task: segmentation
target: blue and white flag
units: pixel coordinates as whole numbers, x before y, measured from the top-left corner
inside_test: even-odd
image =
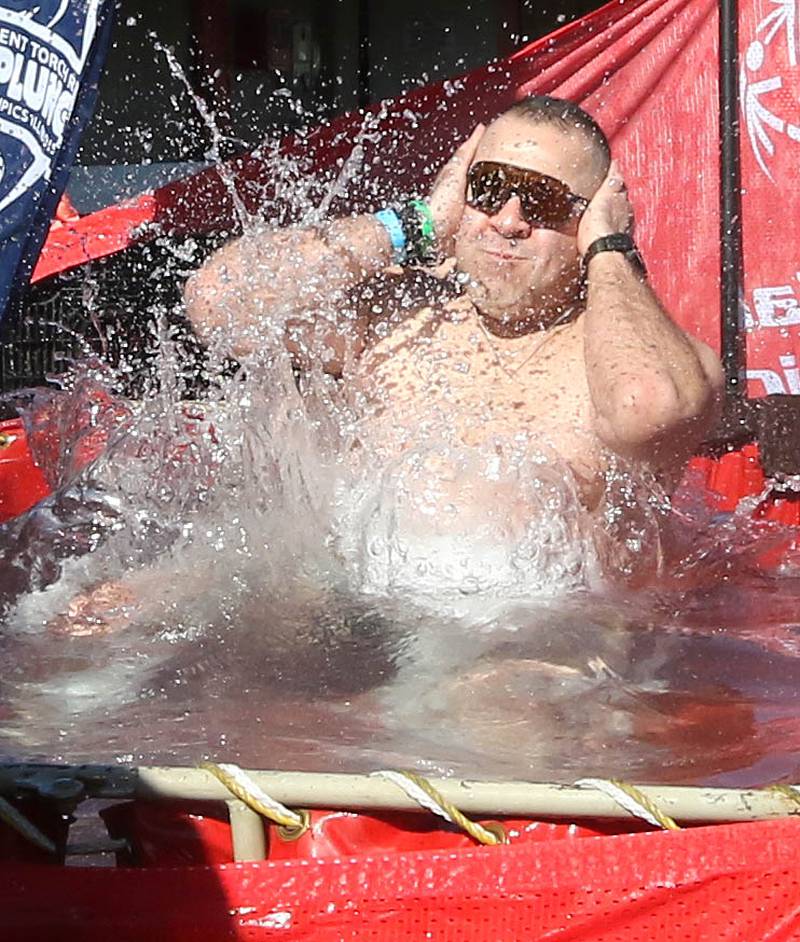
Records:
[[[97,85],[106,53],[117,0],[0,0],[0,318],[26,287],[72,165],[84,127],[94,107]]]

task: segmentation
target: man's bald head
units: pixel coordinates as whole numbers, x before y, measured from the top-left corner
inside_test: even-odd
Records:
[[[455,240],[455,256],[458,269],[469,277],[468,288],[484,316],[504,327],[527,321],[535,311],[537,317],[559,316],[565,309],[578,303],[582,276],[581,261],[577,246],[578,217],[572,217],[562,225],[553,227],[528,217],[519,194],[510,192],[503,206],[486,212],[467,199]],[[481,162],[507,164],[557,180],[576,196],[590,202],[604,181],[610,165],[610,149],[604,133],[588,114],[571,102],[546,96],[529,96],[516,103],[487,126],[474,152],[473,165]]]
[[[514,104],[498,117],[512,116],[530,121],[535,124],[548,125],[567,133],[575,133],[581,135],[590,145],[600,181],[607,174],[611,159],[610,145],[604,132],[593,118],[578,105],[568,100],[544,95],[529,95]]]

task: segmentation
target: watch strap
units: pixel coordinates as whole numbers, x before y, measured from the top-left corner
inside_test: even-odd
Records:
[[[590,244],[583,256],[583,264],[586,269],[590,261],[594,256],[602,252],[615,252],[623,254],[633,266],[639,270],[642,275],[646,275],[646,266],[631,236],[626,233],[615,233],[600,237]]]

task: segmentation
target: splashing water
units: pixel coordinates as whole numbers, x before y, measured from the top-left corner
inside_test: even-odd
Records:
[[[227,139],[220,129],[213,112],[208,106],[203,97],[196,93],[184,70],[171,47],[160,42],[155,34],[151,33],[150,37],[155,51],[163,55],[171,73],[183,86],[210,135],[211,145],[205,157],[216,167],[228,193],[231,198],[237,220],[244,230],[253,222],[239,194],[234,176],[223,161],[224,150]]]
[[[134,403],[109,397],[109,369],[86,362],[62,392],[41,391],[26,411],[32,445],[55,490],[52,497],[4,528],[6,612],[3,652],[4,737],[11,755],[184,762],[209,753],[260,766],[351,769],[415,762],[430,770],[569,779],[590,766],[610,774],[655,774],[668,780],[723,780],[728,768],[741,780],[785,770],[786,750],[795,741],[791,704],[797,637],[768,580],[691,582],[702,557],[704,570],[737,571],[730,557],[765,549],[748,537],[745,520],[713,524],[698,512],[669,585],[638,591],[597,587],[596,548],[585,536],[585,515],[569,476],[552,456],[523,447],[502,453],[449,446],[444,435],[379,464],[375,450],[355,446],[358,423],[332,382],[300,392],[285,358],[270,358],[218,383],[207,403],[183,400],[178,349],[166,336],[159,347],[157,394]],[[644,502],[642,519],[630,528],[645,551],[653,510]],[[770,592],[774,624],[753,617]],[[623,476],[616,483],[631,498],[631,481]],[[519,513],[505,512],[513,493]]]
[[[793,769],[798,747],[796,579],[753,574],[752,560],[785,534],[755,530],[744,513],[721,520],[692,482],[670,502],[652,483],[622,467],[609,471],[604,503],[590,515],[573,474],[546,444],[525,437],[496,435],[467,447],[444,419],[388,448],[379,407],[313,366],[298,377],[284,345],[280,297],[260,309],[249,355],[232,368],[225,347],[211,339],[204,367],[207,390],[201,403],[189,398],[184,350],[163,316],[156,318],[155,350],[144,395],[133,401],[117,394],[128,363],[78,362],[59,390],[40,390],[22,408],[32,447],[53,495],[0,530],[3,630],[0,679],[0,727],[8,756],[188,763],[207,755],[255,766],[360,769],[399,764],[443,772],[569,780],[586,773],[681,781],[760,781]],[[316,183],[275,151],[272,196],[294,192],[294,216],[319,223],[363,167],[362,143],[376,133],[376,118],[367,116],[357,145],[315,205]],[[264,224],[249,214],[223,172],[257,267]],[[303,270],[303,242],[284,241],[294,274]],[[222,139],[211,110],[197,102],[218,155]],[[308,340],[312,364],[324,360],[324,329]],[[176,245],[173,266],[158,277],[173,280],[188,261]],[[661,572],[646,588],[630,588],[631,578]]]

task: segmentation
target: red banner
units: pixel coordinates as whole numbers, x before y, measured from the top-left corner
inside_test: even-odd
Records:
[[[695,335],[719,347],[719,183],[718,20],[715,0],[617,0],[596,12],[528,46],[506,59],[457,79],[415,91],[369,112],[348,114],[306,135],[285,140],[280,154],[294,156],[312,173],[331,179],[351,157],[356,143],[364,159],[331,208],[375,206],[374,186],[383,184],[387,199],[401,191],[424,191],[439,165],[478,120],[487,120],[530,91],[575,99],[597,118],[610,138],[630,188],[637,215],[637,237],[649,267],[652,282],[674,317]],[[776,392],[800,393],[800,237],[793,223],[800,214],[800,194],[793,180],[800,152],[800,84],[797,0],[742,0],[739,13],[746,302],[750,390],[753,395]],[[232,197],[218,171],[210,170],[53,231],[39,264],[36,278],[114,251],[155,231],[198,232],[234,226]],[[247,154],[230,165],[241,199],[252,212],[267,205],[267,215],[284,216],[291,210],[275,182],[275,162]]]

